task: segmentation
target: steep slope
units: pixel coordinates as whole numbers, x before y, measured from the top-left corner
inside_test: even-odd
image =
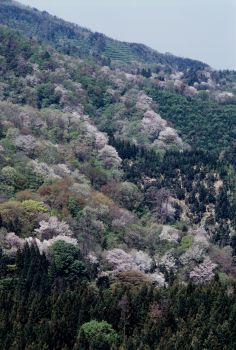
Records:
[[[219,102],[216,97],[224,93],[213,88],[207,92],[190,87],[179,80],[172,80],[171,76],[166,76],[165,81],[161,81],[155,78],[146,78],[137,74],[130,74],[119,71],[113,70],[106,66],[102,66],[85,59],[83,60],[60,55],[50,47],[38,45],[36,39],[27,39],[3,26],[0,33],[1,37],[0,49],[1,59],[1,98],[15,103],[28,104],[38,108],[54,105],[63,110],[89,114],[99,128],[120,138],[128,140],[141,145],[148,145],[156,149],[174,147],[186,148],[186,143],[195,148],[211,150],[217,153],[233,146],[235,134],[236,105],[233,98],[227,95]],[[181,83],[181,93],[179,88],[167,88],[176,82]]]
[[[89,62],[61,56],[50,48],[38,45],[33,39],[28,40],[5,26],[1,26],[0,36],[1,40],[0,49],[2,56],[2,72],[1,79],[2,85],[1,98],[15,103],[28,104],[38,108],[50,106],[58,107],[63,110],[74,111],[81,113],[87,112],[99,125],[103,122],[108,125],[121,137],[132,138],[136,142],[156,147],[161,144],[163,148],[177,145],[182,148],[186,147],[175,130],[152,109],[152,102],[140,89],[137,84],[142,84],[142,79],[130,84],[129,79],[123,72],[117,73]],[[116,109],[120,120],[112,116],[108,119],[97,118],[107,113],[111,107]],[[150,129],[151,123],[155,123],[154,130]]]
[[[137,44],[137,57],[135,45],[116,42],[43,13],[25,7],[11,1],[1,1],[0,6],[0,18],[19,32],[6,25],[0,25],[0,344],[0,350],[83,349],[101,350],[162,349],[235,349],[236,260],[236,195],[235,136],[236,108],[234,92],[235,72],[214,72],[205,65],[189,69],[192,62],[177,59],[153,53],[156,59],[165,61],[157,67],[142,65],[142,59],[153,54],[148,48],[140,57],[141,46]],[[27,28],[36,36],[36,24],[40,29],[42,42],[23,34]],[[125,62],[124,72],[119,64],[109,64],[108,56]],[[101,49],[100,42],[104,39],[108,47]],[[133,58],[136,63],[128,64]]]
[[[24,6],[17,2],[9,0],[2,0],[0,3],[0,24],[5,24],[17,30],[30,37],[34,37],[43,42],[49,44],[60,52],[82,58],[91,59],[103,65],[107,65],[114,69],[119,67],[124,71],[154,78],[159,81],[161,86],[170,87],[182,92],[186,85],[195,88],[188,91],[189,95],[195,94],[197,90],[205,92],[217,90],[216,98],[223,101],[232,99],[232,94],[235,90],[236,82],[236,74],[232,71],[214,71],[207,65],[198,61],[185,58],[181,58],[170,54],[162,54],[142,44],[121,42],[107,37],[100,33],[94,33],[89,30],[70,23],[50,15],[46,11],[41,12],[36,9]]]
[[[102,270],[104,261],[108,260],[112,271],[134,269],[149,272],[153,269],[149,254],[153,255],[156,267],[156,283],[162,285],[166,283],[159,266],[170,264],[181,280],[181,271],[187,269],[187,276],[207,256],[211,245],[210,241],[234,247],[233,231],[235,227],[234,213],[235,207],[235,190],[232,180],[235,176],[227,162],[219,165],[218,156],[205,151],[190,150],[167,121],[155,112],[155,103],[143,91],[146,81],[120,72],[115,72],[87,61],[60,55],[49,47],[40,45],[33,39],[28,39],[5,26],[0,26],[2,68],[1,81],[2,91],[0,107],[2,124],[1,129],[2,162],[1,167],[2,184],[0,190],[2,204],[2,226],[5,237],[12,230],[22,239],[36,234],[39,226],[60,226],[59,217],[70,224],[69,230],[83,246],[84,257],[91,250],[100,256]],[[58,232],[38,238],[38,245],[42,251],[51,243],[54,236],[62,236]],[[113,134],[110,139],[94,125],[93,120]],[[235,273],[232,266],[216,261],[224,271]],[[199,259],[195,261],[192,251],[199,254]],[[58,218],[50,222],[53,212]],[[230,249],[226,255],[231,262]],[[110,248],[108,253],[98,251]],[[32,223],[27,220],[29,211]],[[134,142],[136,146],[130,145],[127,141]],[[84,112],[90,112],[91,118]],[[62,197],[58,192],[61,187]],[[226,202],[228,209],[224,210]]]

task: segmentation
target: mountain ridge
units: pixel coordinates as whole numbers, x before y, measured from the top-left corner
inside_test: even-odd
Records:
[[[40,11],[12,0],[1,1],[0,8],[2,15],[0,18],[0,23],[8,25],[13,11],[18,10],[17,17],[18,23],[18,27],[14,28],[22,31],[28,35],[34,35],[40,39],[45,39],[42,33],[44,32],[43,27],[47,21],[52,21],[56,27],[56,30],[60,30],[60,26],[65,26],[71,39],[72,46],[74,45],[73,40],[82,35],[81,41],[90,41],[87,53],[91,50],[92,57],[103,59],[103,56],[108,59],[122,61],[131,63],[133,59],[139,63],[147,63],[151,64],[158,63],[174,64],[180,68],[184,66],[194,66],[199,68],[208,67],[210,66],[198,60],[175,56],[169,53],[161,53],[143,44],[135,43],[130,43],[113,39],[101,33],[95,32],[64,20],[60,19],[56,16],[51,15],[45,11]],[[56,43],[51,40],[53,38],[48,38],[48,43],[65,53],[69,53],[73,49],[60,47],[60,43]],[[29,16],[33,16],[35,22],[39,23],[37,33],[27,26],[29,20]],[[100,47],[96,48],[95,52],[92,52],[92,46],[95,41],[99,41]],[[83,55],[83,51],[75,51],[74,55]],[[27,27],[28,33],[26,33],[26,27]],[[50,28],[48,34],[50,37]],[[83,33],[85,37],[83,39]],[[90,38],[86,38],[87,35]]]

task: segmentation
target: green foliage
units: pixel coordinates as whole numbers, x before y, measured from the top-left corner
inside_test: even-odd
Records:
[[[38,190],[40,186],[44,183],[44,177],[39,174],[35,173],[30,167],[26,167],[21,169],[22,181],[17,189],[18,190],[22,190],[27,189],[34,190],[34,191]]]
[[[29,199],[22,202],[22,204],[23,208],[30,211],[34,211],[40,213],[47,213],[48,211],[48,209],[43,202],[41,202]]]
[[[191,247],[192,243],[193,243],[194,237],[191,235],[186,235],[188,236],[183,236],[181,240],[180,246],[180,250],[183,252],[184,252]]]
[[[82,325],[79,332],[78,339],[78,345],[75,349],[81,349],[101,350],[107,350],[111,349],[111,346],[116,344],[117,339],[117,335],[111,325],[105,321],[99,321],[93,320]]]
[[[13,31],[5,26],[1,26],[0,37],[0,55],[5,57],[6,59],[3,66],[3,74],[4,72],[4,68],[7,68],[11,70],[19,73],[25,76],[26,74],[31,72],[31,66],[26,62],[22,65],[22,59],[26,60],[30,58],[32,54],[32,48],[29,41],[24,40],[24,38],[16,32]]]
[[[12,186],[7,185],[3,183],[0,183],[0,198],[1,202],[3,202],[13,197],[15,192],[14,189],[14,187]]]
[[[172,251],[174,259],[191,247],[194,237],[186,234],[194,227],[204,226],[213,242],[222,247],[230,244],[216,256],[225,272],[234,275],[235,271],[230,254],[236,255],[236,237],[233,233],[236,227],[235,172],[235,104],[212,102],[210,94],[202,92],[195,98],[187,98],[179,94],[158,89],[155,80],[149,79],[154,71],[157,75],[163,70],[167,80],[173,71],[183,70],[184,82],[192,85],[199,80],[201,70],[207,67],[201,62],[160,54],[142,45],[122,43],[65,22],[48,14],[19,5],[12,1],[0,1],[0,22],[15,27],[19,32],[0,25],[0,100],[1,115],[0,128],[0,217],[1,243],[5,249],[0,249],[0,349],[52,349],[56,350],[81,349],[143,349],[147,350],[166,349],[236,349],[235,309],[236,305],[235,282],[222,271],[214,281],[204,285],[179,285],[178,281],[186,271],[181,270],[176,276],[163,265],[163,272],[169,285],[163,289],[155,289],[144,274],[137,272],[122,272],[115,281],[101,274],[97,262],[88,262],[88,252],[93,251],[103,260],[103,250],[117,247],[141,250],[153,257]],[[135,95],[144,89],[154,100],[153,107],[180,132],[182,138],[192,146],[190,150],[151,150],[149,138],[140,132],[140,124],[144,111],[137,108]],[[59,233],[75,234],[79,243],[79,247],[66,235],[60,240],[53,235],[58,227],[49,227],[48,237],[54,240],[45,257],[40,246],[40,255],[36,242],[15,253],[6,249],[5,235],[9,232],[15,232],[10,238],[33,236],[42,220],[48,220],[49,211],[57,216],[51,225],[64,227]],[[165,219],[184,234],[180,243],[161,241],[159,229],[164,210],[172,213]],[[88,113],[96,125],[110,134],[110,144],[114,146],[122,159],[122,169],[115,152],[109,155],[102,153],[106,137],[100,134],[89,119],[80,117]],[[220,82],[235,83],[234,72],[212,72],[212,77]],[[57,53],[59,52],[84,58],[83,61]],[[133,139],[135,144],[121,141],[119,137]],[[15,142],[19,134],[22,138],[23,148]],[[134,81],[121,72],[135,73]],[[161,189],[167,194],[168,200],[160,199]],[[104,65],[110,65],[111,70],[104,73]],[[150,193],[159,194],[152,199]],[[31,37],[41,39],[41,44]],[[44,44],[53,45],[57,51]],[[110,166],[114,160],[118,166]]]
[[[189,99],[186,97],[170,92],[153,89],[147,89],[147,93],[151,96],[158,105],[159,112],[163,118],[171,122],[185,140],[187,142],[197,149],[203,149],[208,151],[219,152],[227,147],[232,146],[235,139],[235,130],[234,126],[236,122],[236,104],[225,104],[221,105],[215,102],[209,101],[204,101],[196,99]]]
[[[26,201],[26,208],[21,202],[14,200],[10,200],[0,204],[0,216],[1,226],[9,232],[17,232],[18,236],[28,237],[37,226],[38,224],[38,211],[34,210],[36,208],[29,207],[28,202],[31,204],[31,201]]]
[[[54,104],[58,104],[59,102],[59,96],[57,96],[55,95],[54,86],[49,82],[50,83],[45,83],[38,86],[37,89],[37,102],[38,108],[44,108]]]
[[[98,291],[94,284],[73,279],[69,285],[64,277],[50,279],[48,273],[48,263],[44,256],[40,255],[35,247],[27,247],[17,256],[17,270],[9,271],[6,266],[5,257],[0,255],[0,266],[4,266],[5,276],[0,277],[0,317],[2,321],[0,328],[0,340],[2,349],[16,348],[16,341],[21,343],[23,349],[83,349],[105,350],[112,349],[170,349],[174,348],[178,350],[187,349],[232,349],[236,348],[235,329],[236,286],[234,281],[226,281],[222,283],[217,279],[207,284],[201,285],[173,285],[164,289],[157,289],[148,285],[134,286],[116,282],[111,287],[105,286]]]
[[[76,198],[74,197],[70,197],[68,203],[68,208],[70,212],[73,217],[79,217],[81,209],[81,207],[78,202]]]
[[[52,255],[53,263],[51,272],[57,275],[72,278],[83,276],[85,272],[84,264],[80,260],[81,257],[79,248],[76,246],[71,244],[64,241],[58,240],[50,247],[50,252]]]
[[[231,281],[231,279],[227,274],[223,272],[219,272],[218,274],[220,282],[223,284],[226,283],[226,284]]]
[[[15,169],[9,166],[5,166],[7,167],[2,168],[1,174],[3,182],[4,182],[8,185],[13,185],[15,184],[16,176],[17,178],[17,173]]]

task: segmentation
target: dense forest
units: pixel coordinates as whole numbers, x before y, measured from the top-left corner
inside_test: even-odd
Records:
[[[232,71],[216,71],[204,63],[157,52],[142,45],[119,42],[13,1],[0,1],[0,350],[48,350],[94,350],[229,349],[236,349],[236,159],[236,73]]]
[[[172,92],[160,91],[153,89],[146,91],[154,100],[158,104],[161,115],[167,120],[172,123],[188,143],[192,145],[197,149],[203,149],[214,153],[218,153],[223,150],[230,148],[234,143],[236,136],[235,123],[236,125],[236,104],[226,104],[220,105],[215,102],[207,100],[208,101],[193,99],[189,99],[184,96],[177,95]]]
[[[6,277],[0,286],[0,325],[1,349],[53,349],[58,350],[65,349],[92,349],[96,350],[123,349],[135,350],[152,349],[231,349],[235,349],[236,342],[235,333],[235,308],[236,304],[235,289],[235,283],[222,284],[217,278],[207,285],[196,285],[180,286],[174,283],[167,289],[157,289],[150,285],[142,282],[138,273],[120,274],[117,281],[111,284],[105,277],[98,279],[95,285],[90,279],[92,275],[82,262],[77,263],[80,250],[67,246],[65,242],[63,248],[58,244],[53,247],[54,260],[49,264],[45,256],[40,255],[37,249],[26,247],[17,257],[17,263],[14,269],[9,267],[9,262],[1,257],[1,275]]]

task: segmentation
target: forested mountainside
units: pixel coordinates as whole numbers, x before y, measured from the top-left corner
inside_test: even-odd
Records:
[[[11,1],[0,1],[0,119],[0,349],[120,349],[235,349],[236,257],[236,102],[235,95],[236,73],[232,71],[215,71],[203,63],[160,54],[136,44],[121,43]]]
[[[87,59],[89,58],[102,65],[110,66],[112,69],[119,68],[127,72],[136,74],[147,77],[152,77],[160,87],[167,87],[173,89],[182,93],[185,89],[188,95],[193,95],[200,91],[203,98],[213,93],[215,99],[222,101],[227,100],[235,100],[231,90],[235,91],[236,73],[228,70],[224,71],[216,71],[212,69],[207,64],[191,59],[178,57],[168,53],[164,54],[158,52],[142,44],[122,42],[112,39],[100,33],[95,33],[87,29],[65,21],[49,14],[45,11],[41,12],[35,9],[22,5],[15,1],[9,0],[1,0],[0,5],[0,23],[8,26],[21,32],[31,38],[36,38],[41,42],[49,44],[59,52],[64,54]],[[186,88],[190,85],[191,89]]]
[[[173,65],[179,68],[184,67],[203,68],[208,65],[198,61],[185,58],[180,58],[170,54],[162,54],[143,45],[135,43],[131,43],[121,42],[107,37],[100,33],[94,33],[89,30],[70,23],[49,14],[45,11],[41,12],[35,9],[24,6],[14,1],[8,0],[3,0],[0,5],[1,15],[0,23],[21,31],[29,36],[37,37],[38,39],[51,45],[62,53],[85,58],[89,56],[93,57],[96,61],[108,63],[117,60],[126,63],[130,63],[134,61],[142,63],[160,63]]]

